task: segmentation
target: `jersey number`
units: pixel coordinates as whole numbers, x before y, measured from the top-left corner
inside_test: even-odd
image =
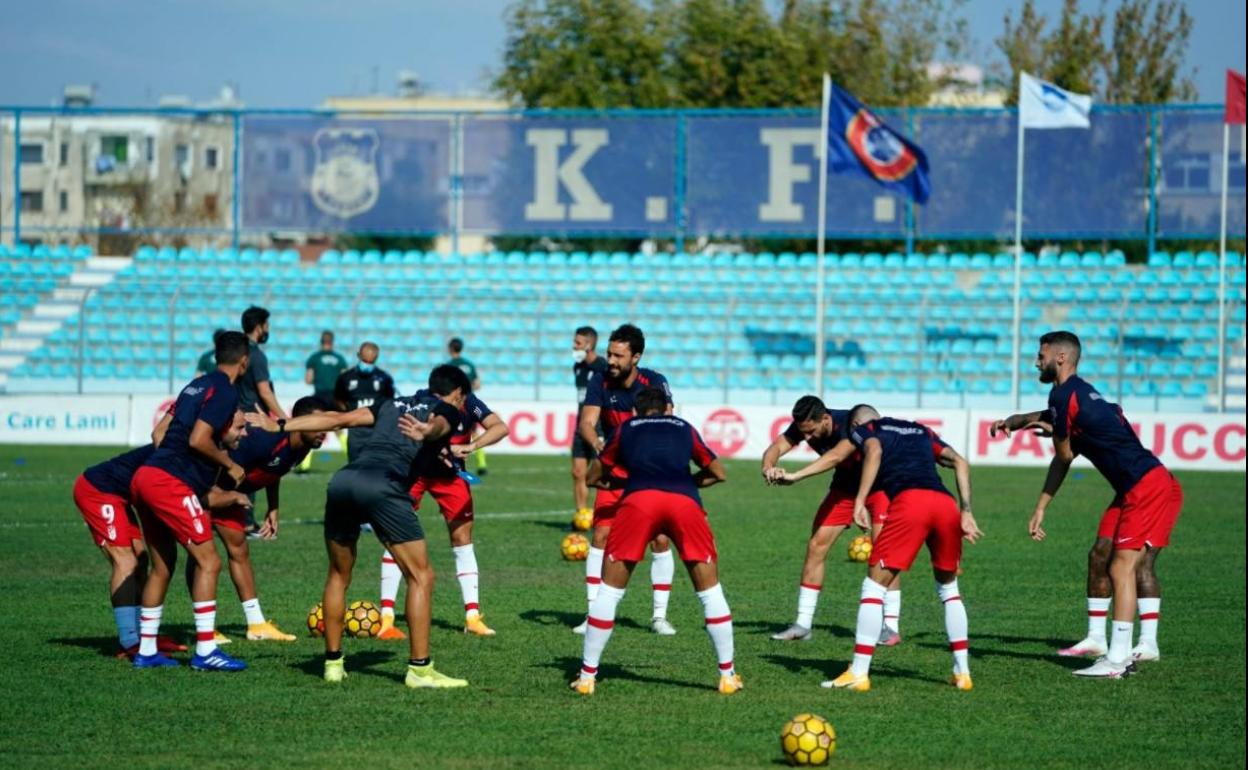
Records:
[[[186,508],[191,518],[193,526],[197,534],[201,534],[205,531],[202,519],[204,513],[198,497],[194,496],[187,496],[182,499],[182,507]]]

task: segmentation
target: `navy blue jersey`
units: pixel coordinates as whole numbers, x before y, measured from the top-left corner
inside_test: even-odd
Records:
[[[294,449],[289,435],[252,429],[241,439],[237,448],[229,452],[231,459],[245,470],[246,476],[238,490],[245,493],[250,493],[269,487],[287,473],[307,455],[308,448],[298,451]]]
[[[701,503],[697,488],[689,469],[690,461],[703,469],[717,458],[691,424],[675,416],[632,417],[620,426],[600,457],[603,467],[619,468],[626,472],[628,478],[624,495],[641,490],[658,490],[683,494]]]
[[[849,423],[849,410],[839,410],[833,409],[828,411],[833,423],[832,433],[826,437],[816,437],[806,442],[808,446],[821,456],[850,437]],[[861,453],[857,453],[838,465],[831,480],[830,487],[850,494],[856,494],[859,485],[861,466]],[[805,440],[795,421],[787,427],[783,435],[790,445],[795,447]]]
[[[637,376],[631,387],[614,387],[604,374],[590,372],[584,405],[601,407],[600,420],[607,441],[611,440],[618,428],[635,414],[635,398],[644,390],[652,387],[662,389],[666,396],[666,403],[670,406],[673,402],[670,387],[665,377],[656,371],[638,367]]]
[[[218,369],[192,381],[181,390],[171,410],[172,418],[162,442],[145,464],[166,471],[189,486],[195,494],[202,496],[210,489],[220,466],[190,447],[189,440],[196,422],[203,421],[211,427],[213,440],[219,445],[232,423],[238,406],[238,394],[228,377]]]
[[[874,488],[882,491],[891,499],[903,491],[917,489],[940,491],[949,494],[938,473],[935,462],[947,445],[933,430],[919,423],[889,418],[882,418],[859,426],[851,432],[850,439],[859,450],[863,450],[866,441],[872,438],[879,439],[883,455]]]
[[[461,445],[470,443],[477,428],[486,418],[494,413],[479,397],[470,393],[466,398],[464,406],[460,409],[458,423],[452,421],[452,433],[449,441],[449,445]],[[447,477],[465,469],[464,460],[451,457],[453,467],[449,467],[443,462],[431,463],[428,467],[429,475]],[[426,388],[416,392],[414,397],[420,399],[437,399],[435,395]]]
[[[1049,399],[1048,419],[1052,422],[1054,439],[1069,439],[1073,453],[1087,457],[1104,476],[1118,494],[1125,494],[1148,472],[1162,463],[1143,446],[1118,405],[1108,401],[1088,382],[1077,376],[1073,376],[1063,384],[1052,389]]]
[[[88,468],[82,474],[89,483],[103,493],[117,496],[128,500],[130,496],[130,481],[136,471],[147,462],[155,450],[152,443],[116,456],[108,460]]]

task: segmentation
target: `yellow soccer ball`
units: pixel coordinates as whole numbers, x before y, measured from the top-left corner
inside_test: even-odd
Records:
[[[850,543],[848,549],[848,557],[851,561],[863,563],[867,562],[871,555],[873,547],[872,541],[870,537],[865,535],[854,537]]]
[[[781,734],[781,748],[788,764],[794,766],[814,766],[826,764],[835,750],[836,744],[835,730],[823,717],[808,713],[804,713],[796,716],[785,725]]]
[[[570,561],[583,561],[588,557],[589,541],[585,536],[578,533],[569,533],[562,539],[560,548],[563,559]]]
[[[322,637],[325,632],[325,621],[322,603],[318,602],[314,607],[309,610],[307,617],[307,627],[311,636],[316,637]]]
[[[375,637],[380,633],[382,620],[379,608],[370,601],[355,601],[350,604],[346,612],[344,623],[346,633],[357,638],[366,638]]]
[[[584,532],[591,529],[593,521],[593,513],[591,509],[587,508],[576,510],[571,523],[573,528],[577,531]]]

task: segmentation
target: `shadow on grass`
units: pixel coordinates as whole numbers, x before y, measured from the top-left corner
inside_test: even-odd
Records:
[[[378,676],[383,676],[402,681],[406,673],[405,669],[400,669],[398,674],[390,670],[380,671],[370,671],[384,662],[392,668],[403,661],[402,653],[397,654],[389,651],[375,650],[367,650],[345,656],[347,659],[346,668],[349,675],[358,672]],[[320,654],[291,665],[292,667],[308,675],[321,679],[324,671],[324,659]]]
[[[554,521],[546,519],[535,519],[527,521],[527,523],[544,528],[560,530],[566,532],[572,532],[569,522],[560,520]],[[590,533],[581,533],[588,538]]]
[[[558,610],[529,610],[521,613],[519,617],[527,622],[545,626],[562,626],[570,629],[584,621],[587,616],[583,613],[562,611]],[[614,625],[618,628],[641,629],[648,630],[648,626],[644,626],[629,618],[617,618]]]
[[[68,637],[48,639],[49,643],[67,647],[73,647],[93,652],[101,656],[110,658],[114,657],[120,648],[119,642],[116,636],[97,636],[95,637]],[[161,627],[161,636],[167,636],[190,646],[194,645],[194,628],[187,625],[171,625]]]
[[[1090,665],[1087,659],[1074,657],[1066,658],[1057,656],[1056,650],[1067,643],[1064,640],[987,634],[985,635],[972,635],[970,653],[972,658],[996,657],[1023,660],[1033,660],[1047,663],[1063,669],[1072,670]],[[994,641],[1005,644],[1043,644],[1048,650],[1043,652],[1028,652],[1005,649],[1000,646],[978,643],[985,641]],[[919,647],[944,650],[948,649],[947,643],[935,641],[931,642],[916,642]],[[930,634],[915,634],[911,640],[917,640]]]
[[[794,674],[813,672],[823,677],[830,678],[845,670],[848,664],[835,659],[805,659],[773,654],[764,654],[761,659],[781,667]],[[918,671],[881,664],[877,657],[876,665],[871,668],[870,675],[874,678],[900,678],[945,685],[945,680]]]
[[[752,634],[769,635],[788,629],[789,624],[779,624],[768,621],[734,621],[734,629],[750,629]],[[836,624],[816,624],[813,630],[821,634],[825,633],[835,637],[853,637],[854,633],[853,629]]]
[[[693,682],[648,676],[632,670],[609,664],[600,665],[597,679],[600,683],[605,681],[616,680],[639,682],[649,684],[700,690],[714,689],[712,685],[702,682]],[[548,668],[562,672],[565,682],[570,682],[577,677],[582,661],[578,658],[564,656],[542,663],[534,663],[533,668]]]

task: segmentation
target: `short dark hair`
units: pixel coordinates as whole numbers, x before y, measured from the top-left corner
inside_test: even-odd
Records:
[[[637,414],[643,416],[655,413],[661,413],[666,410],[667,396],[664,390],[660,388],[648,387],[643,390],[636,396],[634,401]]]
[[[241,320],[242,329],[245,334],[249,334],[257,328],[268,321],[270,314],[267,309],[254,305],[249,307],[242,313]]]
[[[335,339],[335,333],[331,330],[324,330],[321,334],[322,339],[329,338],[331,341]]]
[[[1068,331],[1061,330],[1049,332],[1041,336],[1039,341],[1041,345],[1055,345],[1073,348],[1075,361],[1078,361],[1081,356],[1082,347],[1079,338],[1073,333]]]
[[[221,328],[217,328],[212,335],[212,339],[215,344],[219,337],[228,330]]]
[[[623,324],[613,330],[609,338],[609,343],[621,342],[628,345],[631,353],[639,355],[644,353],[645,345],[645,338],[643,333],[640,328],[632,324]]]
[[[472,388],[471,383],[467,376],[459,367],[448,364],[443,364],[434,368],[429,375],[428,387],[431,392],[439,396],[447,396],[457,389],[461,390],[464,395],[471,393]]]
[[[462,352],[464,348],[464,343],[462,339],[458,337],[452,337],[448,343],[448,347],[453,353],[458,354]]]
[[[805,395],[797,400],[793,407],[791,414],[794,423],[800,423],[821,420],[827,413],[827,407],[821,399],[814,395]]]
[[[592,338],[596,342],[598,338],[598,333],[594,327],[586,325],[578,327],[575,330],[574,335]]]
[[[305,396],[300,398],[292,405],[291,417],[297,417],[313,413],[313,412],[326,410],[326,404],[323,400],[315,396]]]
[[[223,331],[214,341],[214,350],[215,360],[218,365],[230,365],[239,363],[243,358],[249,355],[250,349],[250,341],[243,333],[236,331]]]

